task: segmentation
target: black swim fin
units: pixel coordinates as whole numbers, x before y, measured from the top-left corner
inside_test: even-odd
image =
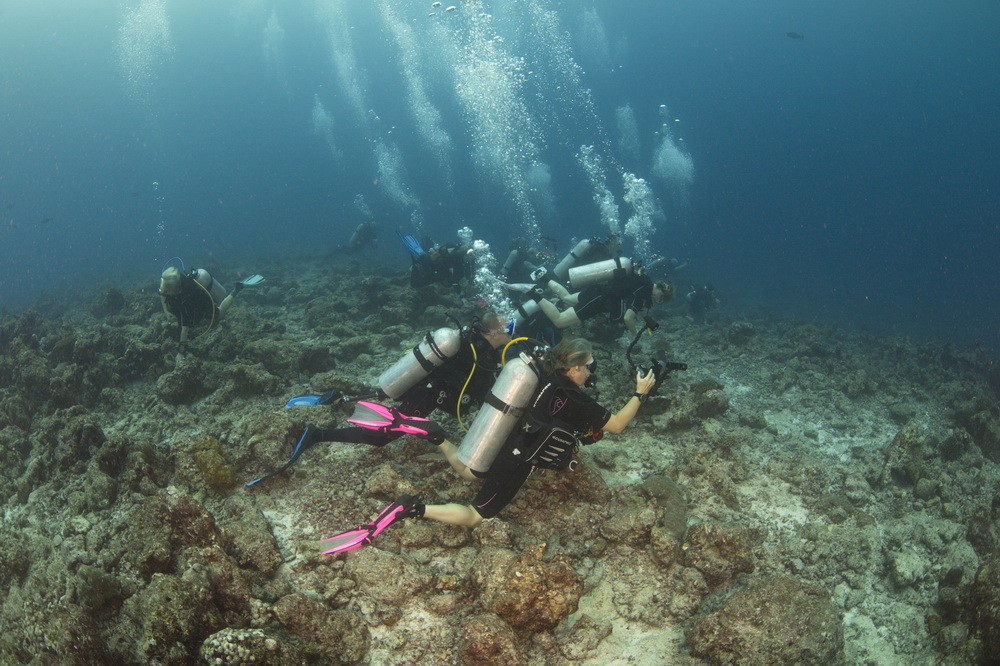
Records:
[[[244,485],[248,487],[281,474],[294,464],[303,452],[319,441],[316,438],[317,427],[313,425],[307,425],[296,445],[288,462],[276,470],[264,476],[249,482]]]

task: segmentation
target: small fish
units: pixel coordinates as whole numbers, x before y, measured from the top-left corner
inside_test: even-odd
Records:
[[[41,224],[46,224],[53,221],[54,218],[50,217],[44,217],[38,222]]]
[[[794,39],[799,39],[804,40],[804,35],[794,32],[787,32],[786,34],[789,38]]]

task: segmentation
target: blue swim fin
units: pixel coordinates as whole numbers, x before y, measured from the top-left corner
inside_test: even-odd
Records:
[[[404,235],[397,231],[397,235],[401,242],[413,258],[418,258],[426,254],[426,253],[418,239],[412,235]]]
[[[297,406],[308,406],[323,405],[341,402],[346,402],[347,400],[339,390],[334,389],[322,395],[306,394],[292,397],[286,404],[285,408]]]
[[[286,403],[285,408],[288,408],[296,406],[315,406],[323,396],[307,394],[293,397]]]

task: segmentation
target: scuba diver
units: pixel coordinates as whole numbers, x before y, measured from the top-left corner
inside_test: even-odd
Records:
[[[707,312],[716,307],[719,303],[719,299],[712,284],[707,282],[705,285],[695,288],[686,295],[686,300],[689,306],[689,313],[695,323],[699,324],[703,324],[707,323]]]
[[[349,252],[356,252],[366,247],[375,247],[377,240],[377,227],[374,219],[369,218],[357,226],[353,232],[346,248]]]
[[[403,518],[427,518],[454,525],[473,527],[494,516],[512,501],[535,468],[572,469],[577,465],[573,459],[579,443],[590,444],[601,439],[604,432],[619,433],[631,423],[657,382],[653,370],[635,373],[636,390],[623,407],[614,415],[580,388],[593,382],[595,366],[592,343],[582,338],[570,338],[543,352],[528,361],[508,363],[459,448],[443,437],[440,428],[423,419],[412,420],[391,409],[385,420],[394,427],[409,427],[411,433],[438,445],[453,466],[466,479],[480,479],[484,482],[472,503],[424,504],[419,495],[404,495],[385,509],[370,523],[327,539],[332,547],[324,553],[339,553],[366,545],[391,524]],[[522,404],[520,409],[514,408],[513,401]]]
[[[501,364],[501,348],[510,343],[513,326],[494,312],[488,312],[475,324],[460,330],[445,328],[427,334],[424,341],[381,375],[377,392],[369,397],[387,397],[399,401],[399,411],[415,417],[425,417],[438,408],[455,414],[460,424],[468,409],[482,404],[494,383]],[[245,485],[249,486],[277,475],[289,468],[305,450],[320,442],[363,443],[383,447],[409,431],[373,430],[355,426],[323,429],[308,423],[294,448],[290,460],[278,470]],[[341,404],[351,401],[335,390],[320,396],[296,396],[285,406],[328,404]]]
[[[502,270],[502,274],[508,282],[522,282],[533,278],[539,268],[546,268],[551,269],[555,244],[555,240],[548,237],[541,238],[545,245],[544,249],[533,248],[526,239],[518,237],[511,240],[511,248]]]
[[[436,284],[450,285],[459,289],[462,279],[472,279],[474,274],[474,258],[471,245],[449,243],[442,245],[435,245],[429,237],[415,246],[420,248],[419,252],[414,249],[409,242],[404,241],[411,254],[411,266],[410,283],[414,289]]]
[[[180,264],[180,268],[171,264],[172,260],[162,269],[159,290],[163,311],[177,318],[180,329],[179,339],[182,344],[188,342],[191,327],[205,325],[205,330],[196,337],[204,336],[226,313],[230,307],[235,296],[246,286],[258,284],[265,279],[259,275],[252,275],[238,282],[231,294],[204,269],[193,269],[189,272],[184,271],[183,262],[176,258]]]
[[[576,243],[571,251],[553,268],[553,272],[558,280],[568,280],[569,269],[581,263],[592,263],[614,258],[620,255],[622,245],[620,237],[615,233],[610,233],[606,239],[592,238],[582,240]]]
[[[625,258],[600,262],[570,270],[571,285],[584,287],[574,294],[556,280],[550,280],[547,285],[568,308],[561,312],[552,302],[544,298],[537,298],[538,307],[548,318],[556,328],[565,328],[576,325],[600,313],[608,313],[612,322],[623,322],[633,335],[638,330],[636,320],[639,314],[657,304],[669,302],[676,292],[672,280],[654,282],[640,267],[633,272],[631,262]],[[598,276],[609,269],[612,273],[610,280],[586,279],[589,274],[584,271],[594,266],[592,273]],[[580,271],[579,275],[585,279],[574,280],[574,271]]]

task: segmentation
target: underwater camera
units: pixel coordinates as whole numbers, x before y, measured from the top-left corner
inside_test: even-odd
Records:
[[[644,376],[651,370],[653,371],[655,382],[653,387],[648,394],[655,395],[661,384],[671,372],[681,370],[688,370],[687,363],[675,362],[666,362],[652,357],[649,365],[633,365],[633,372],[639,372]]]
[[[651,369],[654,374],[655,382],[648,395],[655,395],[663,382],[672,371],[687,370],[687,363],[661,361],[655,357],[651,358],[648,365],[635,364],[631,356],[631,352],[642,336],[647,330],[654,331],[658,329],[659,324],[649,316],[644,316],[644,327],[638,332],[626,351],[626,355],[633,377],[637,371],[644,377]]]

